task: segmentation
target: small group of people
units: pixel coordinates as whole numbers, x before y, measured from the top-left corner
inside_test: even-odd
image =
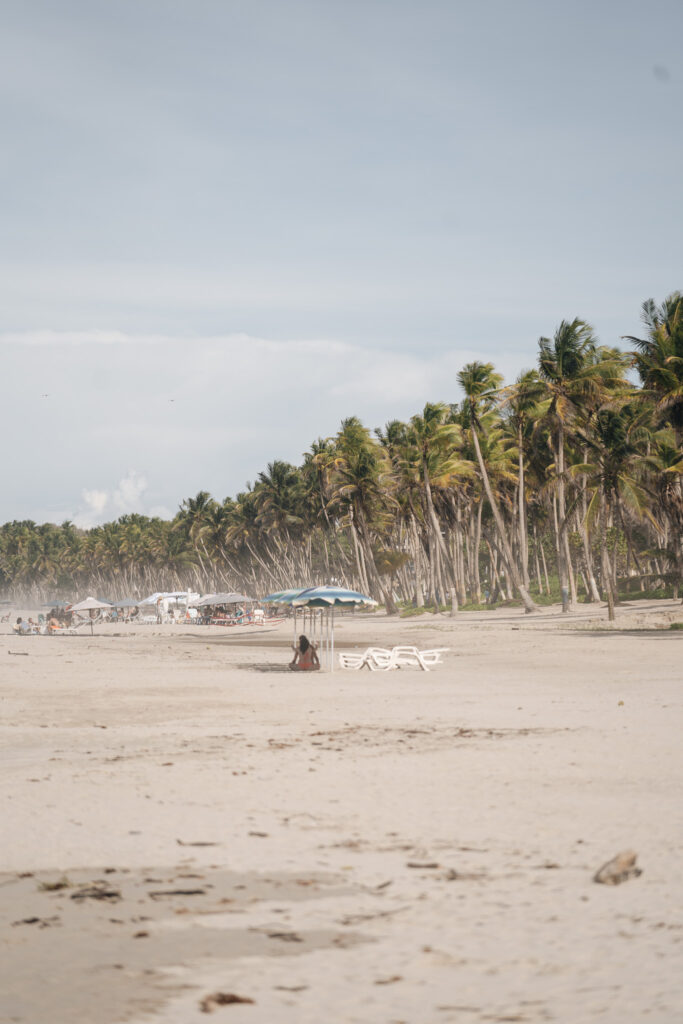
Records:
[[[290,670],[295,671],[316,671],[320,669],[320,663],[315,646],[310,642],[306,636],[301,634],[297,644],[293,644],[294,655],[289,665]]]
[[[40,624],[35,622],[31,617],[28,620],[18,617],[13,627],[14,632],[20,634],[25,635],[33,633],[39,633],[41,629]]]

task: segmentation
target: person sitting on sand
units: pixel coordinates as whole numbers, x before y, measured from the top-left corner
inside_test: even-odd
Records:
[[[294,652],[294,656],[292,660],[289,664],[289,668],[294,671],[315,671],[320,669],[320,664],[315,647],[309,641],[305,635],[300,635],[298,644],[293,646]]]

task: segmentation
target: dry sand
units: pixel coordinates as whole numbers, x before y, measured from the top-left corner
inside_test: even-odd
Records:
[[[0,637],[0,693],[2,697],[2,999],[0,1021],[30,1024],[101,1024],[146,1020],[185,1024],[214,1017],[235,1024],[559,1022],[671,1023],[683,1019],[683,875],[682,696],[683,632],[664,631],[670,621],[683,621],[681,604],[640,602],[619,608],[617,628],[608,628],[603,610],[526,617],[517,610],[400,620],[361,616],[342,618],[337,636],[342,649],[405,642],[452,648],[443,665],[431,672],[292,674],[284,671],[291,628],[100,627],[93,637]],[[594,884],[591,876],[611,855],[635,849],[644,874],[615,887]],[[221,1005],[202,1001],[217,991],[254,1001]]]

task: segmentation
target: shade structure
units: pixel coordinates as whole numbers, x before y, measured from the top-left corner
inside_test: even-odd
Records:
[[[168,600],[188,603],[192,603],[192,599],[199,596],[187,591],[177,591],[173,592],[157,592],[136,603],[140,606],[156,605],[159,600]]]
[[[255,603],[255,599],[242,594],[232,593],[218,593],[206,595],[194,603],[196,607],[202,607],[214,605]]]
[[[340,605],[360,607],[360,606],[369,607],[377,606],[377,601],[363,594],[341,588],[329,586],[319,586],[302,590],[296,597],[292,598],[291,603],[293,607],[318,607],[322,608]]]
[[[73,612],[83,611],[97,609],[107,609],[113,606],[107,602],[103,602],[92,597],[88,597],[83,601],[77,604],[71,606],[69,610]]]
[[[330,671],[334,670],[334,607],[374,607],[378,602],[366,595],[342,588],[331,586],[318,586],[298,590],[282,591],[268,596],[263,603],[289,604],[294,610],[294,635],[296,639],[296,614],[298,609],[321,609],[319,635],[312,638],[314,642],[318,641],[322,652],[321,665],[325,660]],[[311,624],[314,630],[318,627],[317,618],[311,617]],[[324,622],[322,613],[324,610]]]
[[[138,603],[137,599],[129,598],[123,598],[124,599],[113,601],[111,606],[117,609],[121,609],[137,607]]]

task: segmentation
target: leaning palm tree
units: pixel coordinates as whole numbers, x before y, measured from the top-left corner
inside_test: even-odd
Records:
[[[520,595],[526,612],[530,613],[538,610],[528,592],[513,556],[510,542],[499,506],[494,496],[486,466],[482,454],[478,433],[481,428],[481,409],[490,406],[502,383],[502,377],[496,373],[492,364],[476,361],[465,366],[458,374],[457,379],[466,396],[465,405],[471,422],[471,434],[481,478],[496,526],[500,543],[514,587]]]

